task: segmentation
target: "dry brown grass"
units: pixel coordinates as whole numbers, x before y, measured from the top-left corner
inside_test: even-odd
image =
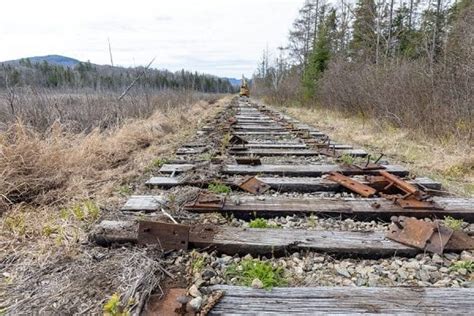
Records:
[[[0,135],[0,205],[3,215],[0,221],[0,269],[4,273],[0,283],[0,296],[5,299],[0,304],[0,312],[52,311],[45,306],[56,302],[55,313],[85,311],[99,313],[104,302],[113,293],[105,292],[99,295],[100,285],[89,291],[85,282],[72,281],[71,275],[60,273],[54,269],[63,269],[73,264],[79,270],[67,269],[71,273],[81,273],[81,263],[87,262],[87,273],[95,275],[107,269],[98,259],[90,260],[86,254],[91,248],[80,246],[87,242],[86,235],[90,228],[101,216],[114,213],[114,209],[123,198],[118,191],[121,186],[142,177],[153,160],[162,155],[170,155],[173,150],[195,132],[204,119],[215,114],[229,99],[223,99],[217,102],[200,101],[193,104],[178,104],[157,111],[145,119],[128,119],[120,126],[102,131],[97,128],[88,133],[75,134],[59,123],[53,124],[47,133],[35,131],[21,122],[16,122]],[[108,291],[115,287],[115,291],[129,290],[125,275],[118,267],[126,264],[122,257],[135,254],[136,250],[130,249],[130,253],[111,252],[107,258],[114,264],[114,269],[105,280],[104,290]],[[54,287],[48,286],[48,294],[41,294],[37,287],[51,273],[72,282],[69,289],[62,281],[54,280],[59,294],[55,294]],[[34,305],[30,307],[11,303],[23,300]],[[69,290],[80,297],[75,298],[65,295]],[[58,295],[63,295],[71,300],[59,299]],[[100,268],[94,273],[94,264]],[[25,263],[31,268],[25,270]]]
[[[455,193],[467,196],[474,196],[474,157],[472,147],[468,146],[463,142],[451,142],[442,143],[436,139],[431,139],[425,136],[409,130],[394,127],[388,123],[383,121],[352,116],[345,116],[340,112],[313,107],[309,108],[303,107],[280,108],[301,121],[312,125],[327,133],[337,141],[360,146],[375,154],[382,152],[386,154],[392,163],[399,163],[408,167],[412,173],[422,176],[429,176],[443,183],[446,188]]]

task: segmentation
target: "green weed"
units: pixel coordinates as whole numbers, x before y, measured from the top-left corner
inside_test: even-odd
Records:
[[[65,214],[67,212],[73,215],[74,218],[79,221],[93,222],[99,218],[100,214],[100,209],[98,205],[94,201],[90,200],[87,200],[81,203],[77,203],[70,208],[69,211],[70,212],[62,210],[61,213],[62,218]]]
[[[339,161],[345,165],[350,165],[354,164],[355,161],[354,157],[348,154],[343,154],[342,156],[338,158]]]
[[[105,304],[103,308],[104,314],[104,316],[127,316],[131,313],[125,308],[121,306],[120,296],[118,293],[114,293],[110,298]]]
[[[474,272],[474,261],[470,260],[465,260],[463,261],[458,261],[454,263],[450,266],[450,270],[453,271],[458,271],[462,269],[464,269],[468,272],[466,273],[470,273]]]
[[[124,196],[128,196],[132,194],[133,192],[131,188],[127,185],[123,185],[118,188],[118,193]]]
[[[22,212],[21,213],[9,215],[5,218],[4,223],[4,229],[16,235],[21,236],[25,236],[26,232],[26,229],[25,216]]]
[[[232,189],[228,186],[224,184],[215,182],[210,184],[209,183],[208,190],[213,193],[218,194],[224,193],[227,194],[232,192]]]
[[[274,267],[270,262],[262,261],[258,259],[244,259],[239,263],[231,264],[226,270],[225,275],[229,278],[236,278],[239,285],[251,286],[253,280],[258,279],[262,282],[264,289],[270,289],[276,286],[283,286],[288,283],[284,277],[284,271],[282,267]]]
[[[164,164],[166,164],[170,162],[170,159],[160,157],[162,158],[157,158],[153,160],[152,161],[150,165],[149,169],[157,168],[161,168]]]
[[[198,273],[202,271],[205,265],[205,260],[203,256],[199,255],[199,253],[192,253],[191,255],[192,259],[191,266],[193,274],[196,273]]]
[[[269,224],[268,221],[262,218],[257,218],[255,219],[250,221],[249,223],[249,227],[252,228],[280,228],[280,226],[278,225],[273,224]]]
[[[450,216],[446,216],[445,218],[444,216],[444,225],[454,230],[461,230],[463,226],[464,222],[462,219],[456,219]]]

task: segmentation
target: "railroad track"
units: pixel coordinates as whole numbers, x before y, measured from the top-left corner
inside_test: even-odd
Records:
[[[465,313],[474,310],[472,275],[447,271],[447,265],[472,255],[473,243],[470,236],[474,220],[474,199],[437,196],[442,185],[428,178],[411,178],[408,170],[401,166],[391,164],[381,157],[372,158],[362,149],[332,141],[329,136],[284,114],[244,98],[236,98],[214,118],[210,119],[191,140],[176,151],[176,157],[163,164],[158,173],[146,182],[147,194],[131,196],[122,208],[124,219],[101,222],[91,235],[94,241],[105,246],[115,243],[157,244],[166,251],[198,249],[207,261],[204,269],[211,277],[201,277],[199,273],[188,275],[187,286],[196,285],[205,300],[199,304],[209,315],[271,313],[279,314],[358,313]],[[297,286],[290,280],[291,287],[280,287],[269,290],[232,285],[233,281],[225,278],[225,266],[250,256],[272,258],[273,262],[298,263],[303,286]],[[167,313],[181,306],[176,297],[188,293],[182,289],[172,291],[157,309],[163,314],[164,306],[168,306]],[[452,231],[437,220],[449,216],[466,221],[464,232]],[[327,272],[330,279],[307,281],[304,275],[314,273],[314,267]],[[409,232],[408,224],[415,225],[417,232],[435,227],[425,238],[423,246],[418,244],[423,237]],[[269,224],[269,228],[249,228],[249,221],[256,219]],[[392,219],[399,229],[395,236],[387,236],[387,230]],[[189,256],[184,255],[183,266],[190,267]],[[369,273],[361,273],[357,268],[368,269]],[[393,216],[414,218],[409,224],[406,218]],[[182,310],[182,315],[193,315]]]

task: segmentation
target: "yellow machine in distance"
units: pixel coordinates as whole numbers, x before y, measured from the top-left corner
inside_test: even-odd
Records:
[[[243,75],[240,90],[239,96],[240,94],[241,98],[243,96],[249,97],[250,95],[250,93],[247,81]]]

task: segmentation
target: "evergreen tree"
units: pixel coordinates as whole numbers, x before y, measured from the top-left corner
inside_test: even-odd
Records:
[[[316,92],[317,86],[317,81],[321,76],[321,75],[326,69],[332,53],[332,43],[333,35],[336,30],[336,11],[332,9],[324,24],[320,29],[313,49],[310,54],[307,66],[305,68],[302,81],[303,94],[303,98],[307,100],[313,98]]]
[[[351,54],[354,59],[365,60],[376,62],[376,47],[377,43],[376,24],[376,6],[374,0],[358,0],[357,6],[355,12],[355,18],[353,26],[353,37],[350,44]]]

